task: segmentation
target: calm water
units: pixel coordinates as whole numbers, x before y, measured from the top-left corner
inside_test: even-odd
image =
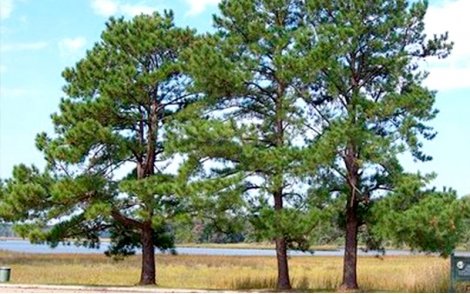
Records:
[[[26,240],[2,240],[0,243],[0,250],[4,250],[28,253],[77,253],[81,254],[92,253],[103,253],[107,248],[109,244],[108,242],[102,242],[99,249],[93,249],[82,247],[78,247],[73,245],[69,246],[60,244],[55,248],[51,248],[46,245],[40,245],[32,244]],[[176,250],[178,254],[195,255],[219,255],[242,256],[275,256],[275,251],[271,249],[234,249],[212,248],[177,247]],[[340,250],[315,251],[313,255],[318,256],[341,256],[345,253],[343,249],[338,249]],[[407,250],[387,250],[386,255],[411,255],[418,254]],[[289,256],[311,256],[312,254],[307,252],[293,251],[289,251]],[[364,252],[359,250],[358,254],[363,255],[374,256],[381,253],[374,251]],[[470,255],[470,252],[457,252],[458,255]]]

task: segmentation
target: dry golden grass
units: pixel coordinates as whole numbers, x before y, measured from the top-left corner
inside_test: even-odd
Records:
[[[7,252],[0,252],[0,265],[9,265],[12,269],[11,283],[102,285],[125,286],[132,286],[138,281],[140,272],[140,256],[131,257],[123,261],[117,262],[102,255],[81,254],[22,254]],[[159,287],[167,287],[213,289],[271,289],[275,288],[276,262],[274,257],[197,256],[182,255],[178,256],[157,255],[157,278]],[[407,256],[399,257],[387,256],[383,258],[361,257],[358,261],[358,274],[361,288],[366,291],[433,292],[447,292],[449,284],[449,261],[438,257],[426,256]],[[301,290],[331,291],[338,287],[341,279],[342,258],[338,257],[294,257],[290,258],[291,277],[294,289]]]
[[[212,248],[235,249],[274,249],[275,245],[271,242],[251,242],[249,243],[181,243],[177,244],[177,247],[206,248]],[[336,245],[314,245],[309,248],[312,250],[320,251],[325,250],[335,250],[340,247]]]

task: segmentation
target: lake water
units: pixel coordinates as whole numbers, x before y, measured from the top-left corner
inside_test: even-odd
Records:
[[[27,253],[42,253],[46,254],[61,253],[75,253],[79,254],[96,253],[103,253],[110,244],[107,242],[102,242],[100,248],[96,249],[92,249],[83,247],[79,247],[72,245],[69,246],[60,244],[55,248],[51,248],[46,245],[31,244],[28,240],[2,240],[0,243],[0,250],[4,250]],[[177,254],[190,255],[216,255],[239,256],[275,256],[275,250],[271,249],[240,249],[218,248],[205,248],[183,247],[176,247]],[[343,249],[339,249],[337,250],[318,250],[313,253],[314,256],[341,256],[345,253]],[[418,253],[407,250],[387,250],[385,255],[413,255]],[[294,251],[289,251],[289,256],[312,256],[312,254],[308,252]],[[359,249],[358,254],[362,256],[374,256],[382,253],[375,251],[365,252]],[[470,255],[470,252],[457,252],[458,255]]]

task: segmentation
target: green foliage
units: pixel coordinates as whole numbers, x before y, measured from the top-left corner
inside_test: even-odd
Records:
[[[308,251],[312,240],[311,235],[313,231],[319,227],[320,220],[322,215],[321,211],[312,209],[307,212],[302,212],[294,208],[285,208],[278,212],[274,211],[271,207],[266,207],[259,210],[252,218],[252,222],[253,226],[256,230],[254,234],[257,241],[262,240],[272,240],[281,235],[285,238],[291,248],[306,251]]]
[[[434,213],[430,208],[430,203],[441,204],[442,214],[434,216],[443,220],[455,209],[454,202],[436,192],[425,196],[418,190],[423,189],[430,176],[413,175],[405,174],[397,158],[401,153],[410,152],[416,160],[423,161],[432,159],[422,152],[422,139],[430,140],[436,135],[427,123],[434,118],[437,112],[434,108],[435,93],[421,84],[427,74],[418,67],[422,61],[432,57],[445,58],[452,48],[452,43],[447,42],[447,34],[438,35],[430,40],[425,37],[423,19],[427,6],[425,2],[417,1],[410,4],[405,1],[317,1],[306,1],[307,23],[316,28],[318,42],[315,47],[317,60],[311,67],[316,73],[315,78],[300,93],[311,111],[312,128],[321,129],[321,133],[310,142],[310,149],[317,154],[310,159],[313,163],[327,170],[316,179],[318,187],[312,187],[320,192],[328,188],[332,197],[344,200],[343,221],[339,226],[346,228],[346,215],[358,217],[357,227],[363,230],[365,238],[375,247],[380,246],[380,236],[375,236],[371,228],[374,222],[392,230],[393,225],[383,220],[389,219],[402,223],[422,220],[417,215],[432,217]],[[406,234],[423,239],[408,245],[425,250],[439,251],[445,254],[457,243],[457,233],[451,226],[438,223],[439,229],[421,230],[418,224],[414,227],[407,225]],[[387,206],[389,199],[398,198],[396,206]],[[382,236],[394,239],[400,234],[390,234]],[[435,240],[435,248],[428,244]],[[401,238],[401,242],[412,240]]]
[[[204,94],[201,100],[183,113],[186,123],[173,129],[175,148],[197,161],[203,159],[215,162],[217,167],[209,169],[199,166],[192,166],[211,184],[225,182],[226,187],[214,193],[218,202],[228,199],[232,206],[242,206],[241,212],[252,225],[257,240],[273,240],[282,236],[291,246],[306,248],[309,233],[313,230],[320,217],[321,210],[308,209],[303,201],[308,198],[307,190],[300,187],[303,181],[299,176],[306,170],[303,149],[304,113],[299,97],[295,94],[298,78],[305,75],[305,64],[311,60],[311,44],[303,44],[315,34],[312,29],[302,25],[302,9],[300,1],[263,1],[246,0],[242,1],[225,1],[220,4],[221,16],[215,17],[216,33],[199,41],[183,55],[187,58],[187,69],[194,80],[193,89]],[[227,198],[222,195],[227,193],[234,194]]]
[[[127,256],[135,254],[135,248],[141,248],[140,236],[140,232],[130,230],[118,222],[113,222],[113,223],[109,230],[111,240],[110,245],[105,252],[106,255],[118,260],[122,259]],[[158,248],[162,251],[166,251],[169,250],[171,254],[176,254],[174,247],[174,236],[167,225],[162,225],[158,226],[154,226],[153,237],[153,243],[158,244]]]
[[[51,185],[54,180],[50,175],[40,173],[38,169],[34,167],[28,167],[24,165],[14,166],[12,178],[1,183],[0,194],[1,199],[0,206],[0,214],[5,221],[13,222],[18,220],[39,217],[44,214],[44,210],[50,206],[52,200],[50,196],[50,189]]]
[[[458,213],[463,214],[463,221],[462,228],[463,226],[462,236],[463,234],[461,241],[463,245],[466,250],[470,250],[470,195],[465,195],[467,196],[462,197],[460,201],[461,201],[462,211]]]
[[[93,210],[84,212],[66,205],[73,197],[88,185],[99,188],[98,183],[89,178],[81,177],[76,181],[70,183],[68,179],[62,179],[52,178],[49,172],[40,173],[37,168],[19,165],[14,168],[13,177],[5,181],[0,204],[0,213],[4,221],[16,223],[13,227],[16,233],[21,237],[30,239],[34,243],[47,243],[55,248],[61,241],[69,244],[69,239],[74,238],[76,244],[91,247],[99,246],[99,235],[103,228],[104,217],[102,213],[91,218],[86,215]],[[90,206],[96,210],[97,201],[90,201]],[[58,217],[63,217],[59,222]],[[50,221],[56,224],[51,225]]]
[[[34,168],[16,167],[12,179],[8,180],[2,189],[0,213],[6,220],[18,222],[17,229],[21,237],[27,237],[36,242],[46,242],[55,247],[59,241],[69,242],[73,238],[80,244],[94,247],[99,245],[99,233],[110,229],[113,239],[109,254],[127,254],[143,240],[149,240],[151,249],[154,245],[164,250],[173,247],[173,240],[168,234],[167,221],[184,210],[186,204],[177,172],[168,167],[176,155],[165,150],[166,139],[164,127],[172,117],[196,98],[186,90],[190,79],[183,73],[179,55],[183,49],[188,48],[196,38],[193,30],[174,27],[172,11],[163,14],[139,15],[128,21],[123,18],[110,18],[100,39],[74,67],[66,68],[63,73],[66,84],[63,89],[66,97],[61,100],[58,112],[52,115],[54,135],[50,136],[44,133],[37,135],[36,146],[44,153],[48,166],[43,174]],[[155,283],[150,274],[145,274],[141,283]],[[153,238],[138,238],[145,233]]]
[[[465,216],[463,202],[457,200],[456,195],[454,191],[446,191],[440,192],[432,190],[428,191],[417,191],[414,193],[420,195],[419,200],[409,206],[403,201],[404,195],[399,193],[395,193],[379,201],[374,207],[372,213],[378,221],[374,225],[372,229],[376,235],[388,240],[392,240],[398,245],[406,244],[412,249],[416,249],[429,252],[438,252],[445,256],[449,255],[454,249],[461,239],[464,232],[468,230],[463,223]]]

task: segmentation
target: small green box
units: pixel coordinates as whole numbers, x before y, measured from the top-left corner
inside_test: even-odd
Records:
[[[9,282],[10,278],[11,270],[9,267],[0,267],[0,283],[7,282]]]

